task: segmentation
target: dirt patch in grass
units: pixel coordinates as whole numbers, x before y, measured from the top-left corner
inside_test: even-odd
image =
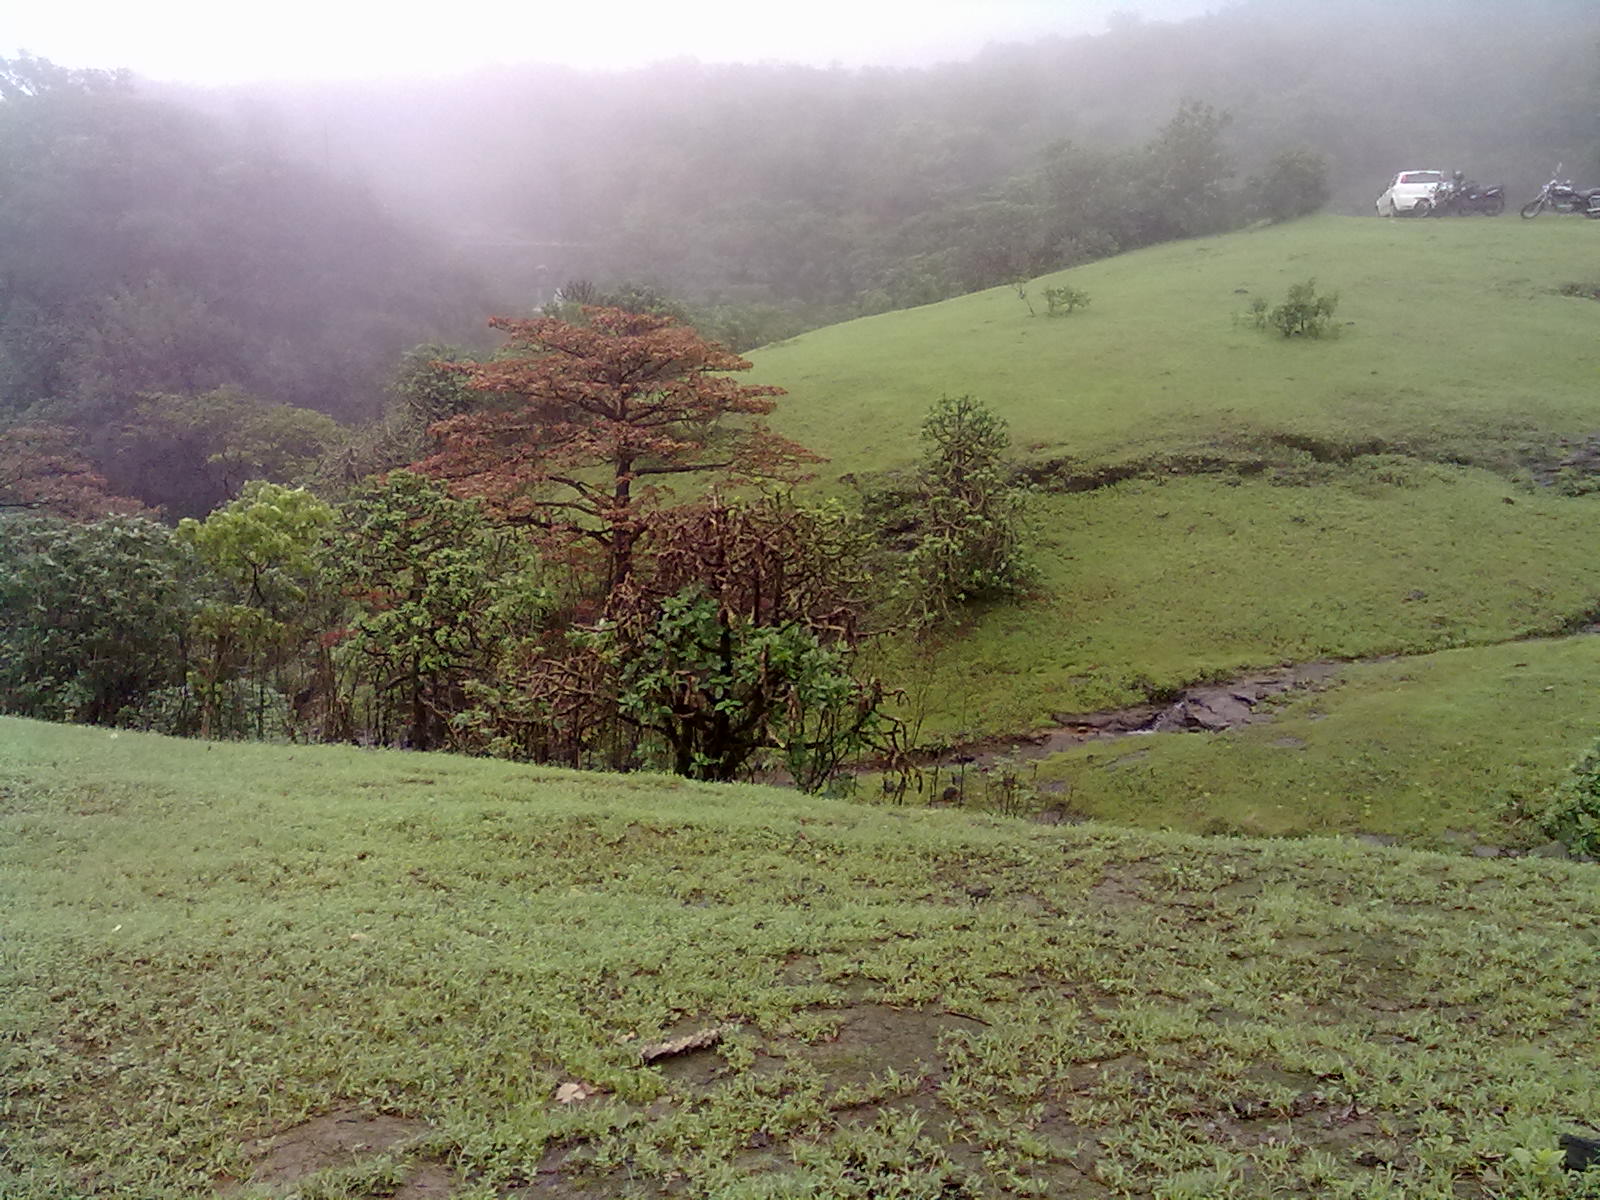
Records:
[[[941,1036],[952,1031],[975,1031],[983,1027],[981,1022],[954,1013],[916,1009],[901,1009],[883,1005],[863,1005],[844,1010],[842,1023],[830,1041],[807,1047],[803,1055],[836,1086],[846,1083],[859,1084],[891,1068],[900,1073],[942,1074],[945,1063],[938,1044]]]
[[[577,1163],[577,1158],[569,1147],[548,1152],[536,1169],[530,1183],[502,1193],[506,1200],[612,1200],[623,1193],[620,1180],[615,1178],[597,1179],[583,1179],[568,1171],[568,1167]]]
[[[442,1164],[436,1163],[421,1163],[415,1167],[392,1195],[391,1200],[446,1200],[453,1195],[460,1181],[457,1175]]]
[[[244,1142],[242,1149],[253,1165],[249,1183],[275,1188],[288,1186],[322,1170],[347,1166],[426,1136],[432,1129],[426,1122],[413,1119],[369,1114],[353,1109],[342,1109],[319,1116],[275,1134]],[[415,1191],[414,1196],[447,1195],[448,1192]],[[426,1170],[419,1175],[426,1185]]]

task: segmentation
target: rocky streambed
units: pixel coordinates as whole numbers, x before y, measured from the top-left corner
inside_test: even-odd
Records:
[[[1010,761],[1041,759],[1085,742],[1164,732],[1218,732],[1270,719],[1273,710],[1263,702],[1286,693],[1319,688],[1331,682],[1348,663],[1331,660],[1321,660],[1251,673],[1227,682],[1195,685],[1180,690],[1172,699],[1100,712],[1055,715],[1056,724],[1033,732],[959,745],[925,757],[920,766],[992,765],[1003,758]]]

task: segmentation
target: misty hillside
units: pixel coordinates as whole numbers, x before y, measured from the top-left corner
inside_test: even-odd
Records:
[[[1510,10],[1435,3],[1397,6],[1361,2],[1326,8],[1249,2],[1182,24],[1122,19],[1103,35],[993,46],[968,61],[904,70],[670,63],[623,73],[519,66],[441,81],[195,91],[16,59],[0,107],[0,411],[102,429],[143,394],[190,394],[231,386],[256,401],[371,421],[402,351],[420,342],[476,340],[490,311],[525,313],[576,279],[626,289],[740,349],[853,316],[921,304],[1163,241],[1297,215],[1324,205],[1360,214],[1398,167],[1454,166],[1529,193],[1559,159],[1576,175],[1596,166],[1597,20],[1589,6],[1551,0]]]
[[[1281,150],[1303,146],[1326,156],[1335,209],[1364,214],[1395,170],[1419,164],[1458,168],[1517,190],[1536,188],[1558,160],[1579,175],[1600,165],[1593,114],[1600,109],[1599,17],[1591,5],[1561,0],[1506,6],[1451,3],[1294,5],[1262,0],[1182,23],[1123,21],[1105,35],[993,46],[971,60],[918,70],[826,70],[774,64],[727,66],[674,62],[627,73],[585,73],[557,67],[503,69],[452,82],[261,92],[259,102],[279,114],[291,141],[369,173],[380,193],[446,231],[488,268],[542,298],[569,276],[647,279],[694,296],[793,303],[893,305],[952,295],[1160,238],[1088,210],[1194,205],[1203,180],[1150,197],[1150,185],[1117,156],[1148,144],[1184,101],[1206,102],[1232,117],[1224,139],[1237,188]],[[1107,174],[1118,178],[1111,197],[1096,194]]]

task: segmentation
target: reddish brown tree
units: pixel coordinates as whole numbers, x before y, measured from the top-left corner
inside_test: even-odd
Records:
[[[135,500],[113,495],[80,451],[74,433],[60,426],[38,423],[0,431],[0,509],[35,509],[74,519],[91,520],[114,514],[130,514],[144,511],[144,506]]]
[[[751,363],[666,317],[586,306],[584,325],[552,318],[491,320],[510,337],[503,355],[489,362],[448,364],[466,374],[470,387],[495,398],[480,409],[448,418],[431,427],[442,448],[418,468],[450,482],[457,494],[480,497],[503,519],[543,529],[554,546],[569,548],[588,541],[602,550],[608,591],[628,580],[644,514],[658,505],[666,477],[694,474],[729,479],[797,479],[817,458],[798,444],[775,434],[762,422],[782,388],[740,383],[728,373],[750,369]]]

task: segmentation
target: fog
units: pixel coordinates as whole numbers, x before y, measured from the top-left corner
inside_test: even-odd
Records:
[[[348,0],[333,4],[294,0],[257,8],[171,0],[136,5],[93,0],[87,3],[21,6],[7,15],[5,37],[13,45],[67,67],[125,67],[150,80],[225,85],[253,82],[444,78],[488,67],[538,63],[586,69],[624,69],[687,56],[706,62],[784,61],[821,66],[915,66],[973,54],[990,42],[1095,32],[1125,9],[1149,19],[1181,19],[1221,6],[1226,0],[964,0],[931,3],[914,0],[813,0],[804,10],[723,0],[667,5],[635,1],[599,6],[507,3],[503,0],[473,6],[470,17],[441,19],[437,5]]]
[[[678,58],[628,70],[596,71],[565,65],[483,67],[449,78],[214,90],[196,100],[267,125],[327,169],[368,179],[397,211],[427,224],[518,292],[540,299],[565,275],[642,278],[705,295],[839,303],[881,282],[816,259],[854,254],[869,233],[906,235],[930,211],[969,206],[1015,190],[1048,148],[1064,142],[1109,153],[1142,144],[1188,99],[1226,111],[1235,187],[1276,150],[1304,145],[1327,157],[1334,210],[1362,214],[1396,169],[1437,164],[1526,190],[1561,160],[1579,174],[1593,164],[1600,71],[1594,8],[1564,0],[1505,8],[1455,0],[1317,6],[1262,0],[1241,5],[1169,4],[1166,16],[1105,15],[1112,5],[962,5],[933,10],[944,22],[907,22],[913,41],[957,30],[975,47],[963,58],[914,68]],[[897,6],[885,6],[854,47],[838,32],[853,23],[819,20],[831,57],[864,58],[875,44],[894,59],[886,18]],[[1092,9],[1096,32],[1006,40],[1006,35],[1056,22],[1087,23]],[[809,243],[801,265],[789,245],[769,246],[751,224]],[[783,59],[807,57],[807,37],[792,29],[787,44]],[[776,284],[774,270],[808,276]]]
[[[1221,232],[1320,208],[1363,216],[1398,169],[1461,169],[1520,203],[1560,161],[1579,182],[1600,184],[1600,12],[1587,0],[1294,3],[1169,0],[1118,13],[1113,3],[1045,4],[814,6],[806,21],[748,16],[750,6],[698,5],[688,19],[567,13],[530,22],[504,13],[442,24],[414,9],[288,5],[253,27],[177,7],[22,12],[6,32],[40,54],[0,62],[0,423],[40,414],[98,437],[143,396],[233,387],[252,398],[368,421],[381,412],[398,356],[421,341],[482,342],[486,315],[529,313],[565,288],[666,310],[741,350],[830,322],[944,298],[1174,238]],[[1295,186],[1267,203],[1273,180]],[[75,67],[132,68],[124,77]]]

